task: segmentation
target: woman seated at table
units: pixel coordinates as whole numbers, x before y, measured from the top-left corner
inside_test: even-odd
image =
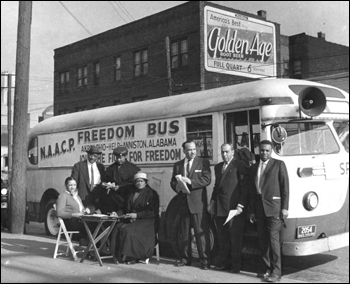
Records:
[[[83,224],[79,218],[72,217],[72,213],[77,213],[90,214],[90,208],[84,208],[82,201],[78,194],[77,185],[76,180],[72,177],[66,177],[65,183],[66,191],[60,194],[56,202],[56,209],[58,217],[62,218],[68,231],[71,230],[79,230],[79,242],[80,246],[86,246],[88,242],[87,233]]]
[[[146,173],[138,172],[134,177],[134,185],[130,189],[130,193],[126,199],[123,212],[119,211],[118,216],[125,214],[128,218],[124,220],[128,223],[118,223],[115,228],[112,234],[112,245],[111,250],[115,252],[118,260],[127,264],[133,264],[140,260],[146,260],[152,256],[155,245],[155,227],[159,219],[158,210],[159,212],[159,197],[156,191],[149,187],[147,183],[148,181]]]

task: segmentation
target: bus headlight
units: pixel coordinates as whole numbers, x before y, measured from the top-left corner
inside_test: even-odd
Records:
[[[305,194],[303,200],[303,205],[306,210],[311,211],[315,209],[318,205],[318,195],[314,192],[309,192]]]

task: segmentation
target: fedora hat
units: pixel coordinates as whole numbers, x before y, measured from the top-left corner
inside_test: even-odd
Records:
[[[100,151],[100,147],[92,145],[91,145],[88,150],[86,150],[87,153],[92,154],[101,154],[102,152]]]
[[[127,155],[128,151],[129,150],[125,147],[123,146],[119,146],[113,150],[113,154],[118,156],[121,155]]]
[[[140,173],[136,173],[134,176],[134,181],[136,181],[138,179],[143,179],[147,181],[148,181],[147,175],[146,173],[138,172]]]

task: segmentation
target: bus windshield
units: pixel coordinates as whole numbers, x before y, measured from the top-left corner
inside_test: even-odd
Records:
[[[333,124],[334,127],[338,135],[338,136],[346,151],[349,152],[349,121],[335,121]]]
[[[328,125],[322,122],[292,122],[288,123],[281,123],[278,125],[282,127],[287,131],[287,136],[286,140],[282,143],[274,143],[274,149],[277,154],[281,156],[310,155],[330,154],[339,152],[339,146]],[[272,126],[272,131],[274,128]]]

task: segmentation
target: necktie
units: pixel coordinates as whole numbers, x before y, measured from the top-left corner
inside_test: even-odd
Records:
[[[226,162],[225,162],[222,169],[222,173],[224,173],[227,167],[228,163]]]
[[[189,177],[190,169],[190,161],[189,159],[186,167],[186,176]]]
[[[266,166],[266,165],[267,164],[263,163],[261,165],[260,175],[259,184],[259,190],[261,194],[261,187],[263,182],[264,174]]]
[[[91,163],[91,179],[90,186],[91,190],[93,190],[94,180],[94,175],[93,166]]]

